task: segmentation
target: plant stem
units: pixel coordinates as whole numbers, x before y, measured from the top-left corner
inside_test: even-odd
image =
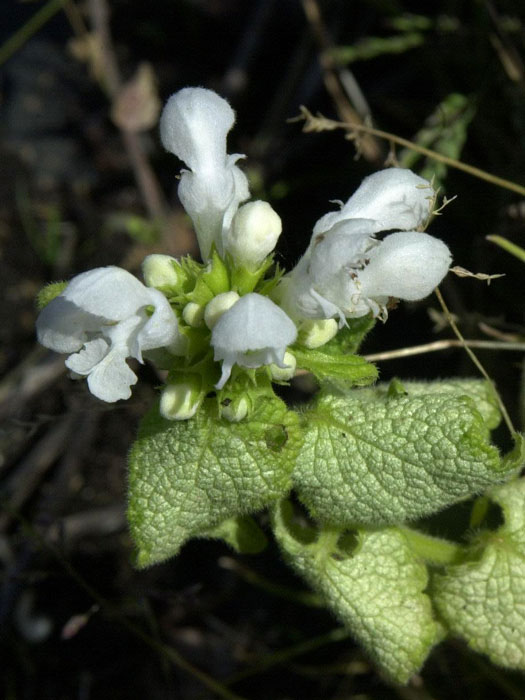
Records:
[[[0,48],[0,66],[4,64],[15,53],[44,25],[60,10],[65,0],[50,0],[46,4],[39,9],[22,27],[6,40]]]
[[[468,346],[453,317],[438,287],[435,290],[436,295],[453,331],[464,346],[465,350],[477,368],[493,389],[504,421],[508,428],[512,437],[516,436],[516,432],[509,414],[495,385],[483,366],[474,353]]]
[[[284,663],[304,654],[315,650],[330,643],[334,643],[345,640],[350,636],[350,632],[343,628],[336,628],[327,633],[299,643],[285,649],[264,655],[257,660],[253,666],[234,674],[225,680],[225,685],[231,686],[245,679],[263,672],[274,666]]]
[[[437,564],[449,564],[454,562],[458,557],[461,551],[461,546],[455,543],[442,539],[433,537],[419,531],[406,528],[399,528],[407,540],[411,549],[423,559],[429,562]]]
[[[455,339],[445,339],[429,343],[376,353],[363,355],[366,360],[373,362],[390,360],[453,348],[461,348],[468,347],[488,350],[525,351],[525,342],[507,342],[495,341],[473,340],[465,339],[464,341]]]
[[[314,116],[302,105],[301,113],[298,117],[287,120],[291,122],[305,120],[304,132],[312,131],[319,132],[327,130],[343,129],[347,131],[350,139],[360,133],[375,136],[386,140],[393,144],[400,145],[415,151],[432,159],[445,164],[450,167],[460,170],[499,187],[513,191],[525,197],[525,187],[516,183],[494,175],[478,168],[419,145],[409,140],[391,133],[361,124],[343,122],[328,119],[321,115]]]
[[[490,235],[485,238],[494,243],[502,248],[509,253],[513,255],[523,262],[525,262],[525,249],[509,241],[503,237],[498,235]]]

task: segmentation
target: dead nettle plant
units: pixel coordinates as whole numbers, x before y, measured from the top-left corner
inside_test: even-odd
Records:
[[[105,403],[128,399],[137,378],[126,359],[148,360],[168,373],[158,401],[144,418],[129,457],[129,525],[136,548],[136,566],[147,567],[176,555],[184,543],[194,537],[222,538],[238,552],[259,552],[267,539],[252,515],[269,508],[272,532],[290,566],[316,591],[389,679],[404,684],[421,667],[433,647],[449,635],[459,636],[499,665],[525,669],[524,607],[525,599],[525,481],[517,478],[522,461],[522,439],[512,430],[516,448],[503,458],[489,436],[501,419],[502,405],[490,381],[480,379],[376,384],[377,368],[356,352],[376,321],[386,322],[397,300],[417,301],[429,296],[449,271],[452,255],[445,243],[423,232],[437,207],[433,184],[406,168],[391,167],[368,176],[349,199],[316,221],[306,253],[288,273],[275,264],[273,252],[282,229],[280,216],[265,201],[250,201],[248,181],[240,166],[241,154],[228,155],[226,141],[236,117],[228,102],[207,88],[185,88],[168,99],[160,121],[162,143],[188,167],[180,172],[179,197],[194,225],[202,260],[155,254],[143,260],[143,282],[119,267],[99,267],[41,291],[37,333],[41,344],[65,355],[72,378],[86,378],[90,392]],[[476,497],[476,528],[459,541],[439,540],[410,524],[459,502]],[[314,374],[320,390],[301,411],[289,406],[275,392],[275,386],[288,383],[298,371]],[[479,505],[491,501],[501,507],[505,522],[495,531],[485,528]]]

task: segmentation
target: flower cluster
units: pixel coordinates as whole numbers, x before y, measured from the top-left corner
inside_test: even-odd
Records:
[[[149,255],[143,263],[144,285],[129,273],[116,267],[99,268],[76,276],[42,311],[37,322],[38,339],[44,346],[69,355],[65,363],[74,376],[86,376],[90,392],[107,402],[128,398],[137,378],[125,360],[132,357],[143,363],[143,353],[169,372],[159,409],[167,419],[187,419],[194,415],[205,395],[214,387],[219,392],[248,380],[257,381],[254,371],[263,367],[261,375],[272,381],[287,381],[295,371],[294,342],[311,349],[329,341],[348,320],[368,315],[386,320],[389,297],[415,301],[426,297],[446,274],[452,257],[444,243],[421,232],[431,212],[434,194],[430,184],[407,169],[390,168],[366,178],[352,197],[337,211],[326,214],[316,223],[307,251],[290,274],[269,276],[275,247],[282,228],[280,218],[267,202],[251,200],[246,177],[237,164],[242,155],[227,155],[226,138],[236,119],[231,106],[214,92],[201,88],[184,88],[169,99],[162,114],[160,128],[163,145],[189,167],[181,172],[178,194],[195,227],[203,263],[185,257],[179,261],[164,255]],[[228,417],[235,421],[246,415],[248,403],[236,402],[244,408]],[[380,240],[377,233],[396,230]]]

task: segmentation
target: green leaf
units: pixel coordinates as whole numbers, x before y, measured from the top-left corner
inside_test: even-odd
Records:
[[[287,493],[290,486],[290,476],[300,443],[300,431],[296,414],[288,410],[283,402],[273,396],[258,397],[255,409],[248,420],[233,424],[219,418],[217,400],[207,399],[195,417],[186,421],[167,421],[160,416],[156,407],[145,417],[129,458],[129,501],[128,516],[132,535],[137,547],[137,565],[147,566],[176,554],[183,543],[191,537],[204,535],[227,519],[256,512]]]
[[[496,395],[493,388],[485,379],[454,379],[431,381],[401,381],[396,379],[388,383],[379,383],[369,390],[371,396],[385,397],[392,392],[393,385],[401,387],[401,391],[410,396],[427,396],[435,394],[445,394],[459,397],[467,396],[474,400],[477,409],[485,421],[490,430],[494,429],[499,425],[501,418]]]
[[[239,516],[224,521],[206,533],[206,536],[215,539],[222,539],[236,551],[241,554],[256,554],[261,552],[266,548],[268,541],[266,536],[254,519],[249,516]]]
[[[436,608],[452,634],[462,636],[474,650],[487,654],[494,663],[507,667],[525,670],[525,479],[519,479],[493,490],[489,497],[502,507],[505,523],[495,532],[482,534],[470,549],[470,560],[460,564],[449,566],[445,572],[433,576],[431,592]]]
[[[336,47],[329,52],[336,62],[343,65],[362,60],[369,60],[387,54],[399,54],[419,46],[424,43],[425,38],[424,35],[417,32],[408,32],[403,34],[389,37],[367,37],[351,45]]]
[[[377,379],[378,373],[377,368],[362,357],[357,355],[333,355],[323,352],[322,348],[317,350],[305,350],[295,345],[292,350],[297,362],[297,367],[311,372],[322,383],[329,380],[338,388],[348,388],[370,384]]]
[[[378,531],[361,531],[349,547],[339,534],[328,531],[314,541],[312,530],[301,530],[292,522],[292,509],[287,501],[277,507],[274,517],[274,528],[276,537],[292,567],[322,596],[328,606],[364,647],[383,673],[398,683],[406,683],[421,667],[433,645],[442,638],[442,628],[433,618],[430,600],[424,592],[427,584],[427,568],[411,551],[401,531],[392,528]]]
[[[425,126],[415,136],[413,140],[417,145],[433,150],[450,158],[456,159],[460,158],[467,135],[469,125],[475,115],[476,109],[470,98],[458,93],[450,93],[439,103],[434,111],[425,121]],[[446,178],[448,166],[432,158],[426,158],[420,153],[412,149],[403,149],[399,155],[399,160],[401,167],[414,168],[421,162],[418,172],[423,177],[432,181],[436,190]]]
[[[314,517],[325,523],[345,527],[397,524],[427,515],[467,498],[505,479],[514,467],[500,459],[497,449],[488,442],[488,428],[472,397],[455,395],[454,391],[422,394],[388,396],[384,388],[355,390],[348,395],[321,394],[315,405],[304,415],[305,437],[294,472],[294,482],[300,497]]]

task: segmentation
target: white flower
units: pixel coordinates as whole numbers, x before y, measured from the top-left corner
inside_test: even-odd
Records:
[[[233,218],[232,225],[226,243],[226,249],[236,263],[253,270],[259,267],[267,256],[272,252],[282,231],[282,223],[280,217],[273,209],[269,203],[262,201],[253,201],[241,206]]]
[[[222,362],[222,375],[215,388],[222,389],[229,377],[234,364],[249,368],[256,368],[265,365],[274,364],[285,369],[284,358],[287,346],[293,343],[297,336],[296,326],[285,312],[268,298],[255,293],[251,293],[242,297],[227,311],[219,319],[213,329],[211,343],[214,348],[214,359]]]
[[[65,365],[76,374],[86,376],[91,393],[104,401],[111,402],[129,398],[131,394],[130,386],[136,384],[137,378],[126,362],[126,357],[132,357],[143,363],[142,352],[171,345],[178,339],[179,335],[176,317],[164,295],[158,290],[146,287],[130,273],[117,267],[109,266],[88,271],[73,278],[64,291],[44,308],[37,319],[37,336],[41,344],[57,352],[70,354]]]
[[[194,222],[202,258],[208,260],[213,242],[222,255],[224,239],[229,229],[233,217],[240,203],[249,197],[248,183],[245,175],[234,163],[243,156],[238,154],[228,155],[226,151],[226,138],[235,121],[235,114],[228,102],[212,91],[202,88],[184,88],[170,97],[162,113],[160,123],[161,138],[165,148],[179,157],[191,169],[182,171],[178,192],[180,200]]]
[[[328,231],[337,223],[354,219],[371,219],[370,233],[394,229],[403,230],[417,229],[428,220],[434,196],[434,192],[429,182],[407,169],[397,168],[390,168],[375,173],[365,178],[360,186],[339,211],[326,214],[318,220],[314,227],[314,235]]]
[[[422,226],[428,217],[433,196],[430,184],[410,171],[392,168],[377,173],[365,179],[357,191],[339,211],[325,215],[316,224],[309,247],[297,266],[281,284],[281,302],[284,309],[294,320],[339,318],[340,325],[344,324],[346,318],[356,318],[371,313],[384,319],[387,315],[386,306],[389,297],[418,301],[431,293],[447,273],[451,260],[450,252],[445,244],[427,234],[405,230]],[[374,237],[377,232],[391,229],[399,229],[403,231],[389,235],[381,242]]]

